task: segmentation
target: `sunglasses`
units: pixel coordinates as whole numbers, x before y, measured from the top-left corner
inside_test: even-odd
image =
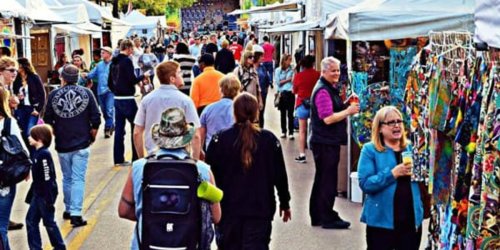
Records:
[[[13,68],[9,68],[11,69],[4,69],[4,71],[8,71],[12,73],[14,73],[18,72],[18,70]]]
[[[391,121],[385,122],[381,122],[381,124],[390,126],[391,127],[395,127],[396,125],[400,125],[404,122],[401,120],[393,120]]]
[[[248,56],[248,59],[253,59],[255,57],[253,56]]]

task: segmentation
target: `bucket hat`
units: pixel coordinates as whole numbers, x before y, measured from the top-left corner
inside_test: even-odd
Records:
[[[195,133],[195,129],[193,125],[187,123],[185,118],[185,114],[183,110],[178,108],[169,108],[162,113],[160,123],[157,123],[152,126],[151,131],[152,138],[155,144],[157,144],[160,148],[171,149],[182,148],[186,146],[191,142],[193,138]]]

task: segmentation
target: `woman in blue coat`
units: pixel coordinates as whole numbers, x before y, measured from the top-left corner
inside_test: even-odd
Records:
[[[366,236],[368,249],[419,249],[422,231],[423,209],[418,183],[411,181],[411,163],[403,164],[402,153],[406,151],[411,152],[411,148],[407,141],[405,128],[401,113],[395,106],[387,106],[378,111],[373,121],[371,141],[363,146],[358,165],[358,172],[360,187],[366,195],[361,217],[361,221],[367,224]]]

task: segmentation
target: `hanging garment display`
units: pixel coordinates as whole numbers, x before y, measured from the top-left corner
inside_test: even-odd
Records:
[[[500,89],[498,66],[498,49],[476,57],[476,52],[472,47],[471,35],[467,33],[441,32],[430,34],[430,45],[420,52],[407,80],[405,99],[412,120],[410,138],[414,146],[414,166],[420,179],[424,179],[429,173],[429,188],[433,196],[432,216],[429,222],[428,249],[499,249],[500,245],[498,219],[498,210],[500,163],[498,140],[500,136],[500,98],[498,93]]]

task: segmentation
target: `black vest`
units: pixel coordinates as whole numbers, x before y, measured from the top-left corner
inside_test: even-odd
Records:
[[[312,94],[311,103],[311,126],[312,130],[311,139],[311,143],[315,143],[331,145],[347,145],[347,119],[345,119],[335,123],[329,125],[325,124],[323,120],[319,118],[318,112],[315,99],[318,92],[322,89],[327,90],[331,98],[334,113],[340,112],[346,109],[340,96],[339,90],[335,88],[322,77],[321,77],[315,87]]]

